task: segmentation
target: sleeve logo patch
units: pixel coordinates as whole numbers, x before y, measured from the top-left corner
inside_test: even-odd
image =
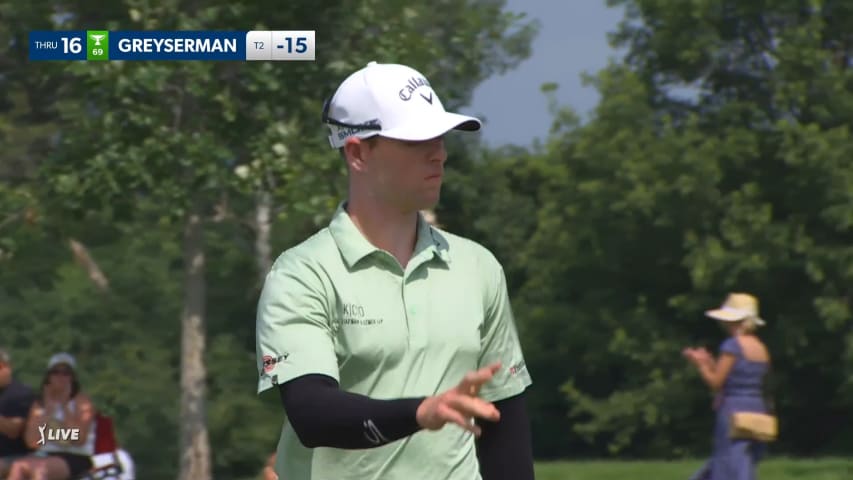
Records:
[[[510,375],[515,375],[520,372],[526,368],[525,362],[523,360],[510,367],[509,371]]]
[[[269,373],[275,368],[276,364],[285,361],[289,357],[289,353],[285,353],[280,355],[275,356],[269,355],[263,355],[262,359],[263,371],[265,373]]]

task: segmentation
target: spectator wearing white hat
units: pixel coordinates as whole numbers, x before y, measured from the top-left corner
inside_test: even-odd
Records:
[[[25,441],[32,448],[38,449],[35,454],[15,461],[12,465],[8,480],[68,480],[76,477],[92,468],[91,458],[94,453],[94,435],[92,431],[94,422],[94,407],[88,396],[82,392],[76,372],[77,363],[72,355],[62,352],[54,355],[49,359],[47,371],[43,379],[40,392],[30,411],[25,431]],[[49,434],[51,432],[74,431],[78,434],[66,439]]]

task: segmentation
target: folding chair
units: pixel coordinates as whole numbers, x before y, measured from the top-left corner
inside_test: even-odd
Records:
[[[94,454],[92,458],[93,467],[90,471],[74,479],[75,480],[121,480],[124,472],[121,461],[117,454],[118,446],[113,425],[112,419],[100,412],[96,412],[95,417],[95,428],[93,432],[95,436],[94,449]]]

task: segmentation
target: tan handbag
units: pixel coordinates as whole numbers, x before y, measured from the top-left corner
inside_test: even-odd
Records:
[[[732,414],[730,422],[730,437],[734,439],[743,439],[754,440],[764,442],[771,442],[776,440],[778,435],[778,421],[776,416],[764,413],[744,412],[737,412]]]

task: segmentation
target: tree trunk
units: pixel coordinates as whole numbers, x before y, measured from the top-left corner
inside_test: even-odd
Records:
[[[258,271],[259,281],[259,285],[263,285],[266,276],[272,266],[271,227],[272,197],[271,193],[267,191],[261,191],[258,195],[256,203],[255,222],[256,237],[255,242],[256,260]]]
[[[211,464],[209,440],[206,421],[205,401],[206,385],[206,370],[204,361],[205,347],[205,304],[206,298],[205,261],[202,217],[196,208],[189,215],[186,222],[183,243],[185,283],[184,287],[184,306],[182,316],[181,382],[181,418],[180,472],[178,480],[211,480]]]

